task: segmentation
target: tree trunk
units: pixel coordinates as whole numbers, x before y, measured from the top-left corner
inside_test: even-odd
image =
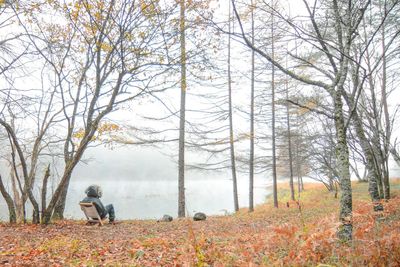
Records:
[[[333,192],[334,190],[334,180],[332,171],[329,171],[329,191]]]
[[[54,209],[65,187],[69,182],[73,170],[80,160],[87,146],[94,134],[95,130],[93,130],[92,133],[85,137],[85,140],[82,140],[80,145],[77,150],[75,155],[71,159],[71,160],[66,163],[63,175],[60,182],[57,187],[47,207],[43,212],[42,217],[42,224],[49,224],[51,220]],[[91,127],[97,130],[97,125]]]
[[[382,173],[383,173],[381,164],[382,160],[380,153],[378,150],[379,146],[377,139],[379,140],[379,135],[374,133],[373,136],[373,140],[371,141],[373,148],[372,148],[374,151],[374,159],[375,167],[377,171],[379,174],[377,177],[378,181],[377,179],[378,188],[380,199],[384,199],[384,189]]]
[[[273,186],[273,190],[274,208],[278,208],[277,182],[276,158],[276,149],[275,122],[275,65],[272,65],[271,84],[271,88],[272,94],[271,98],[272,104],[271,102],[272,116],[272,166]],[[272,18],[271,29],[271,44],[272,54],[271,54],[273,61],[275,57],[274,51],[275,47],[274,46],[274,18],[272,15],[271,20]]]
[[[374,147],[377,141],[369,140],[366,134],[364,128],[364,124],[362,119],[357,109],[355,109],[352,118],[356,132],[358,138],[366,160],[366,167],[368,178],[369,187],[368,190],[372,201],[374,206],[374,211],[383,210],[383,206],[380,202],[381,197],[383,193],[382,182],[382,172],[380,171],[379,164],[378,156]],[[379,123],[379,120],[377,120],[378,114],[376,105],[377,101],[375,95],[375,88],[373,78],[370,74],[368,78],[369,87],[371,94],[372,102],[371,100],[372,107],[372,111],[375,121],[377,127]],[[372,72],[369,49],[367,47],[366,52],[366,60],[369,73]],[[354,98],[349,95],[345,94],[344,97],[347,102],[348,106],[355,107]],[[355,88],[359,86],[358,81],[360,79],[353,78],[353,82]],[[374,139],[377,133],[373,133]],[[375,123],[371,120],[371,125]],[[364,30],[366,27],[364,24]],[[364,32],[365,36],[367,34]]]
[[[41,222],[43,222],[43,212],[45,211],[46,207],[46,203],[47,189],[48,179],[50,175],[50,163],[47,167],[43,180],[42,186],[41,199],[41,205],[42,215]]]
[[[180,57],[181,65],[181,91],[180,114],[179,142],[178,174],[178,217],[185,217],[185,182],[184,184],[185,176],[185,157],[184,159],[185,151],[185,116],[186,94],[187,87],[186,80],[186,58],[185,23],[185,0],[180,0],[180,45],[181,59]]]
[[[71,177],[72,176],[68,177],[66,184],[54,209],[53,216],[52,214],[52,219],[56,220],[60,220],[64,219],[63,213],[64,213],[66,202],[67,195],[69,187]]]
[[[78,156],[77,154],[72,161],[68,162],[67,163],[64,170],[64,173],[59,184],[54,192],[54,193],[48,205],[42,214],[42,223],[45,224],[49,224],[51,220],[54,209],[68,181],[68,179],[71,175],[74,167],[79,161],[82,155],[83,151],[82,150],[77,152]]]
[[[339,239],[346,242],[352,239],[352,192],[349,165],[349,153],[347,143],[346,129],[344,119],[342,98],[342,88],[339,88],[334,95],[334,118],[336,133],[337,142],[336,149],[336,157],[337,165],[340,181],[340,205],[339,218],[341,224],[339,228],[338,235]]]
[[[17,221],[16,212],[13,200],[9,193],[7,191],[3,183],[3,181],[1,175],[0,176],[0,191],[6,202],[9,212],[9,222],[12,223],[16,223]]]
[[[30,200],[33,207],[32,222],[33,223],[35,224],[39,224],[40,222],[39,205],[34,197],[34,196],[31,189],[28,189],[27,191],[29,199]]]
[[[360,144],[364,152],[365,157],[367,162],[366,167],[368,171],[368,180],[369,186],[368,190],[372,201],[374,205],[374,210],[376,211],[383,210],[383,206],[380,202],[380,197],[378,184],[381,179],[379,174],[377,171],[372,148],[365,136],[364,131],[362,127],[362,123],[359,118],[356,111],[353,118],[356,126],[356,131],[360,141]]]
[[[21,148],[19,144],[14,130],[12,126],[0,118],[0,124],[4,126],[8,134],[8,138],[9,138],[12,149],[12,156],[14,171],[17,176],[17,170],[15,160],[15,156],[14,149],[16,149],[23,173],[24,180],[23,197],[23,203],[25,203],[27,195],[33,207],[32,223],[36,224],[40,223],[39,210],[39,206],[32,192],[31,184],[29,178],[27,169],[27,165]]]
[[[26,217],[25,204],[23,200],[23,196],[19,193],[23,191],[19,180],[18,182],[17,179],[14,173],[14,169],[13,168],[10,172],[10,176],[12,184],[13,194],[14,198],[14,202],[16,211],[17,223],[23,222],[24,224],[26,221]],[[17,191],[19,187],[20,191]],[[17,185],[17,181],[18,183],[18,188]]]
[[[368,190],[372,201],[374,205],[374,210],[376,211],[383,210],[383,206],[380,202],[379,186],[378,185],[380,180],[379,173],[377,169],[377,165],[374,156],[374,152],[372,148],[373,144],[370,144],[367,138],[363,127],[363,123],[359,115],[357,110],[354,110],[352,119],[354,123],[355,130],[365,157],[366,159],[366,167],[368,175],[368,180],[369,186]],[[349,106],[353,106],[353,101],[346,94],[345,98]]]
[[[238,195],[236,170],[235,153],[234,139],[233,130],[233,112],[232,90],[231,67],[231,38],[230,33],[228,36],[228,81],[229,113],[229,125],[230,147],[231,169],[232,172],[233,190],[234,210],[237,212],[239,209]],[[231,14],[230,1],[229,4],[229,33],[231,32]]]
[[[368,148],[369,152],[365,156],[373,156],[369,159],[373,159],[373,166],[366,166],[372,168],[373,168],[376,175],[376,181],[379,195],[379,199],[384,198],[384,191],[382,173],[382,163],[381,165],[382,159],[381,154],[379,132],[378,132],[380,127],[379,125],[380,121],[376,105],[377,101],[376,100],[373,82],[370,76],[370,84],[372,103],[374,118],[374,122],[370,122],[377,128],[373,131],[372,135],[372,139],[368,143]],[[361,139],[363,140],[367,140],[367,137]],[[361,127],[357,127],[362,130],[362,125]],[[358,122],[361,123],[363,122]]]
[[[373,79],[371,75],[368,78],[369,86],[371,93],[371,103],[372,107],[373,119],[370,123],[376,128],[372,134],[372,140],[368,140],[363,129],[363,123],[356,110],[354,113],[354,117],[353,120],[355,120],[357,134],[360,140],[362,148],[366,157],[368,163],[367,168],[369,168],[369,179],[372,174],[373,181],[369,183],[370,189],[369,187],[370,193],[376,194],[372,191],[377,190],[378,196],[372,196],[372,201],[376,201],[376,197],[380,199],[384,197],[383,181],[382,176],[381,163],[382,159],[379,151],[381,151],[380,146],[379,135],[380,121],[378,113],[377,102],[375,91],[375,87]],[[370,57],[368,49],[366,51],[367,58],[367,62],[368,70],[372,72],[371,68]],[[374,209],[379,210],[384,207],[382,206],[374,205]],[[353,100],[346,96],[346,101],[351,100],[350,104],[353,106],[354,105]],[[371,169],[374,172],[370,173]]]
[[[303,187],[302,184],[302,170],[300,163],[299,147],[300,137],[298,133],[297,136],[297,140],[295,148],[296,150],[296,167],[297,181],[298,197],[300,197],[300,192],[301,192]],[[299,130],[299,121],[297,116],[297,127]]]
[[[287,132],[288,147],[289,171],[289,183],[291,194],[291,198],[294,202],[295,198],[295,194],[293,176],[293,162],[292,153],[291,134],[290,119],[289,106],[289,102],[287,102],[286,105],[286,112]],[[288,85],[288,81],[286,80],[285,84],[286,90],[286,99],[289,99]]]
[[[388,166],[391,132],[391,123],[389,115],[387,100],[387,94],[386,90],[387,76],[386,48],[385,39],[385,20],[382,26],[382,85],[381,96],[382,100],[383,110],[385,121],[385,131],[383,134],[383,145],[382,149],[383,157],[382,168],[383,172],[383,183],[384,199],[390,199],[390,191],[389,174],[389,170]],[[387,12],[386,1],[384,1],[383,8],[383,16],[387,17]]]
[[[254,96],[255,74],[255,51],[251,49],[251,86],[250,91],[251,89],[250,108],[250,142],[249,175],[249,212],[254,212]],[[251,41],[254,45],[254,13],[252,8],[251,10]],[[253,6],[253,1],[251,3]]]
[[[303,177],[301,173],[301,170],[300,172],[300,179],[299,177],[300,181],[301,191],[304,191],[304,186]]]

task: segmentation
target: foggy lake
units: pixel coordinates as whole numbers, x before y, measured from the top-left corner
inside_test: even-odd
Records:
[[[87,151],[84,163],[80,163],[74,170],[68,193],[65,214],[66,218],[78,219],[85,218],[78,204],[85,196],[84,191],[90,184],[99,184],[103,190],[102,204],[113,204],[115,208],[117,219],[157,219],[166,214],[176,217],[178,208],[178,178],[176,165],[166,156],[150,148],[130,148],[124,147],[112,150],[101,147],[97,147]],[[234,212],[233,202],[232,183],[229,172],[205,172],[187,171],[185,184],[186,190],[186,209],[189,216],[200,211],[210,215],[223,215]],[[255,178],[254,198],[255,204],[265,203],[266,196],[270,193],[269,182],[266,177],[259,176]],[[248,207],[248,174],[239,175],[238,184],[240,207]],[[8,220],[8,212],[4,199],[0,196],[0,220]]]
[[[157,181],[145,181],[105,182],[100,183],[103,189],[102,203],[107,204],[112,203],[115,208],[117,217],[121,219],[151,219],[160,218],[166,213],[176,218],[178,207],[178,197],[177,182],[155,180]],[[186,181],[186,208],[188,215],[192,215],[196,212],[200,211],[212,215],[223,215],[233,211],[232,181],[225,179],[217,179],[197,180],[190,180]],[[84,218],[77,204],[84,196],[83,192],[89,184],[85,182],[75,182],[71,184],[65,214],[66,218]],[[255,189],[255,202],[260,203],[264,202],[266,196],[269,192],[266,187],[259,185]],[[244,191],[240,197],[241,206],[247,206],[247,195]],[[239,188],[247,188],[247,181],[239,180]]]
[[[107,204],[112,203],[115,207],[117,219],[157,219],[166,214],[176,217],[178,208],[178,182],[177,168],[170,158],[151,148],[123,147],[112,150],[101,147],[96,147],[88,150],[84,159],[74,170],[68,193],[65,214],[65,218],[76,219],[82,219],[84,216],[78,204],[85,196],[84,191],[90,184],[99,184],[103,190],[102,203]],[[186,209],[189,216],[200,211],[210,215],[223,215],[232,213],[234,209],[233,204],[232,181],[229,171],[221,172],[206,172],[186,171]],[[267,195],[271,193],[271,180],[265,175],[257,175],[255,179],[254,198],[255,204],[264,203]],[[238,174],[238,186],[240,207],[248,207],[248,174]],[[0,220],[8,220],[8,211],[4,200],[0,195]],[[391,161],[391,177],[400,177],[400,169],[395,163]]]

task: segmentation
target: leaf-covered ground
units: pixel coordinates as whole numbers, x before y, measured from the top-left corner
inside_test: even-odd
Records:
[[[258,206],[254,213],[248,214],[245,209],[233,216],[209,217],[206,221],[194,222],[188,219],[175,220],[169,223],[146,220],[124,221],[116,225],[94,226],[86,226],[84,221],[62,221],[48,226],[24,225],[10,226],[6,224],[0,224],[0,266],[154,266],[315,266],[319,265],[346,266],[400,266],[400,185],[398,181],[392,185],[393,199],[384,203],[385,211],[374,215],[367,193],[367,184],[354,184],[354,241],[350,244],[342,244],[336,238],[338,200],[321,186],[312,184],[306,186],[306,190],[301,194],[300,206],[295,202],[287,202],[288,189],[281,187],[280,209],[275,209],[269,204]]]

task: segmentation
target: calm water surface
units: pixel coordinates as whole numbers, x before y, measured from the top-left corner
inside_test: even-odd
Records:
[[[150,219],[161,218],[165,213],[175,217],[177,216],[177,208],[178,199],[177,182],[169,181],[156,181],[149,182],[147,181],[116,182],[103,182],[99,183],[103,189],[103,196],[101,199],[104,204],[112,203],[115,208],[117,217],[121,219]],[[192,215],[196,212],[200,211],[211,215],[223,215],[233,211],[232,181],[221,179],[210,179],[208,180],[195,180],[186,182],[186,209],[188,214]],[[77,204],[84,196],[84,191],[88,184],[83,182],[75,182],[71,184],[66,207],[65,214],[66,218],[84,218]],[[258,184],[255,189],[255,204],[263,203],[269,192],[267,185]],[[247,206],[248,198],[246,193],[242,192],[239,197],[241,206]],[[239,182],[239,188],[243,189],[247,188],[247,184],[244,180]]]
[[[113,204],[115,208],[118,219],[159,219],[166,213],[176,218],[178,198],[177,182],[156,180],[151,182],[145,181],[117,181],[119,182],[106,181],[96,182],[103,187],[103,196],[101,199],[104,204]],[[204,212],[209,215],[223,215],[233,212],[232,181],[225,179],[211,179],[209,180],[195,180],[186,182],[186,206],[187,212],[190,216],[199,211]],[[84,181],[78,181],[70,184],[65,213],[65,218],[83,219],[84,216],[78,204],[81,199],[85,196],[84,191],[87,187],[94,182]],[[255,203],[259,204],[264,202],[266,197],[270,192],[266,184],[258,184],[255,188]],[[247,188],[247,182],[242,179],[239,183],[239,198],[241,207],[248,206],[248,195],[245,191]],[[0,198],[0,220],[8,220],[8,211],[4,199]]]

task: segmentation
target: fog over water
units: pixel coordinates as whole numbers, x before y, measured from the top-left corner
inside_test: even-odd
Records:
[[[178,208],[178,194],[177,167],[169,158],[150,148],[140,148],[124,147],[112,151],[95,148],[104,152],[93,155],[93,150],[87,154],[96,158],[87,165],[82,164],[77,168],[71,184],[65,213],[65,217],[78,218],[84,217],[77,204],[83,197],[85,188],[89,185],[95,183],[103,187],[103,196],[101,200],[105,204],[113,203],[118,219],[148,219],[159,218],[166,214],[176,217]],[[218,173],[186,171],[186,208],[189,215],[199,211],[209,214],[225,214],[233,211],[233,203],[232,182],[228,172],[218,172]],[[263,203],[268,192],[267,178],[256,180],[255,197],[256,203]],[[247,176],[239,179],[240,206],[248,206],[248,181]]]
[[[65,217],[77,219],[85,218],[78,204],[80,200],[84,198],[84,191],[90,184],[99,184],[103,190],[102,202],[106,204],[113,203],[118,219],[154,219],[159,218],[166,214],[176,217],[178,208],[178,183],[177,166],[166,156],[151,148],[141,148],[130,146],[110,150],[103,147],[92,148],[87,151],[85,158],[85,163],[80,163],[74,170],[68,193],[65,213]],[[233,212],[233,203],[232,182],[229,172],[208,172],[186,171],[186,207],[188,214],[192,215],[196,212],[201,211],[211,215],[222,215]],[[270,192],[268,186],[268,178],[259,175],[255,180],[255,204],[264,203],[266,197]],[[239,175],[238,184],[240,207],[248,206],[248,174]],[[8,212],[4,199],[0,196],[0,220],[8,220]]]
[[[175,218],[177,214],[178,191],[177,166],[168,157],[151,148],[142,148],[130,146],[110,150],[103,147],[92,148],[87,151],[84,163],[80,163],[73,172],[66,204],[65,217],[78,219],[85,218],[78,204],[85,195],[84,191],[90,184],[99,184],[103,189],[103,196],[101,200],[105,204],[113,203],[115,208],[118,219],[156,219],[167,213]],[[188,214],[192,216],[195,212],[202,211],[209,215],[222,215],[233,212],[232,182],[229,171],[214,173],[206,172],[186,171],[186,206]],[[265,203],[265,198],[270,192],[270,179],[265,175],[260,175],[255,177],[255,204]],[[248,207],[248,174],[239,174],[238,183],[240,207]],[[4,200],[0,195],[0,220],[8,220],[8,211]],[[391,161],[391,177],[400,177],[400,169],[395,163]],[[2,172],[3,177],[7,174]]]

